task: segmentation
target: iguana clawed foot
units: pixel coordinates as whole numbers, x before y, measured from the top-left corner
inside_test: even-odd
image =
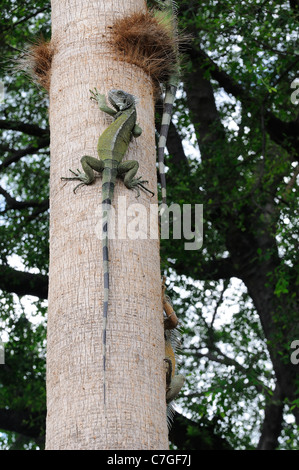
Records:
[[[77,168],[77,172],[72,171],[74,170],[69,169],[69,171],[75,176],[71,177],[61,177],[61,180],[69,181],[72,180],[77,180],[81,181],[73,190],[74,193],[76,193],[76,191],[80,186],[90,184],[90,182],[86,174],[78,169]]]
[[[154,194],[154,193],[145,186],[143,185],[148,183],[148,180],[141,180],[141,177],[139,177],[131,180],[129,187],[129,189],[135,190],[137,193],[136,199],[137,198],[140,196],[140,191],[139,187],[148,192],[152,195],[153,198]]]
[[[95,86],[94,90],[96,91],[90,90],[89,90],[91,94],[90,99],[95,101],[99,103],[99,104],[106,103],[105,95],[100,93],[99,92]]]

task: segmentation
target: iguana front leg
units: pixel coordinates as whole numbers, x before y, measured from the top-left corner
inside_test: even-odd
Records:
[[[106,102],[106,98],[105,95],[98,92],[97,88],[94,88],[95,91],[91,90],[89,90],[91,94],[91,95],[90,99],[95,101],[98,103],[99,107],[99,109],[107,114],[111,115],[111,116],[115,117],[118,112],[115,110],[109,107]]]
[[[137,124],[136,123],[132,131],[132,136],[136,138],[137,138],[142,134],[142,130],[140,126]]]

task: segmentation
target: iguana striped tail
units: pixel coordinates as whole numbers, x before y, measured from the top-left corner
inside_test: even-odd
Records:
[[[102,248],[103,264],[104,286],[103,315],[103,389],[104,409],[106,406],[106,349],[107,327],[109,292],[109,254],[108,250],[109,230],[109,218],[111,206],[113,198],[115,184],[117,171],[112,159],[105,161],[105,167],[102,176],[103,180],[102,181]]]
[[[162,198],[162,204],[167,204],[166,185],[165,170],[164,157],[166,145],[171,119],[177,89],[179,82],[179,74],[180,76],[179,63],[178,36],[177,20],[176,13],[177,8],[176,3],[172,0],[158,1],[158,3],[165,16],[164,22],[166,27],[173,38],[173,45],[176,58],[176,63],[174,64],[173,71],[166,84],[166,88],[164,101],[162,121],[158,143],[158,159]]]
[[[168,84],[165,95],[163,111],[162,121],[158,143],[158,159],[160,180],[161,184],[162,200],[162,204],[166,204],[167,202],[166,186],[165,167],[164,158],[167,138],[169,130],[173,108],[177,87],[176,85]]]

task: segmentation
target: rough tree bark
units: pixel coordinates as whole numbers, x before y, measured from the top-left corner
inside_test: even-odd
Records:
[[[117,17],[145,8],[145,0],[109,0],[101,1],[67,0],[52,0],[52,38],[57,48],[52,64],[50,98],[51,157],[50,223],[50,267],[47,368],[47,449],[168,449],[165,401],[164,347],[161,296],[159,246],[159,239],[149,239],[148,232],[145,239],[110,239],[110,298],[108,318],[106,388],[106,418],[103,410],[102,314],[103,284],[101,238],[101,178],[94,185],[82,187],[73,195],[74,182],[61,182],[60,177],[69,175],[69,168],[78,169],[82,155],[96,156],[97,137],[111,121],[90,99],[89,89],[96,87],[105,95],[110,89],[121,88],[140,98],[137,106],[138,122],[143,130],[142,136],[131,143],[126,158],[138,160],[140,164],[139,174],[149,180],[149,188],[156,192],[154,121],[154,105],[151,82],[148,76],[137,67],[118,61],[108,43],[111,25]],[[120,182],[116,185],[113,205],[116,209],[116,221],[119,195],[126,196],[127,205],[138,203],[144,206],[148,216],[150,204],[158,201],[142,193],[139,199]]]

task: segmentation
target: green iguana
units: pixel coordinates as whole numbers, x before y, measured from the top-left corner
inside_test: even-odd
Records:
[[[166,288],[165,285],[165,275],[162,281],[162,291],[163,309],[165,313],[164,318],[165,357],[164,360],[166,364],[166,393],[167,415],[167,420],[168,428],[170,429],[175,411],[173,405],[173,401],[179,393],[185,382],[185,377],[180,374],[175,375],[176,369],[176,353],[180,348],[180,333],[178,329],[177,330],[178,320],[169,298],[165,293]]]
[[[94,170],[102,174],[102,251],[103,261],[104,283],[103,320],[103,383],[104,407],[106,403],[106,384],[105,380],[106,362],[106,341],[109,289],[108,225],[109,216],[116,178],[118,177],[122,178],[126,187],[137,192],[137,198],[140,194],[139,187],[154,195],[151,191],[143,185],[149,181],[142,180],[141,177],[135,178],[139,166],[138,162],[133,160],[121,162],[127,150],[132,137],[138,138],[141,134],[142,130],[136,123],[137,114],[136,111],[136,98],[132,95],[121,90],[113,90],[109,91],[108,96],[109,101],[115,110],[107,106],[105,96],[96,90],[91,92],[91,98],[98,103],[100,110],[114,117],[114,121],[108,127],[100,136],[98,140],[97,151],[100,159],[85,155],[81,158],[81,162],[84,172],[77,170],[77,172],[70,170],[74,176],[70,177],[62,177],[63,180],[78,180],[81,182],[73,189],[74,193],[80,185],[87,185],[93,183],[95,179]]]

